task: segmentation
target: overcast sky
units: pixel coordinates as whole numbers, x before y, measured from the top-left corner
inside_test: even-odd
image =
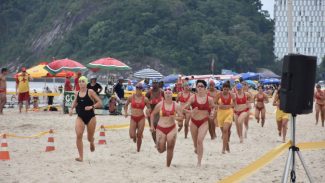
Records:
[[[263,10],[267,10],[269,13],[271,18],[273,19],[274,17],[273,13],[274,14],[273,10],[274,8],[274,0],[261,0],[262,4],[263,4],[262,8]]]

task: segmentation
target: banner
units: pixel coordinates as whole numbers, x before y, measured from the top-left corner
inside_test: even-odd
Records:
[[[232,75],[233,73],[233,71],[232,70],[222,69],[221,72],[222,75]]]
[[[64,113],[68,113],[68,109],[71,107],[72,103],[73,102],[75,98],[75,94],[74,91],[65,91],[64,94],[63,102],[64,104]]]

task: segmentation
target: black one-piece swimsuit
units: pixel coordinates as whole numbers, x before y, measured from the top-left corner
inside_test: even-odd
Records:
[[[88,88],[84,97],[80,97],[78,92],[77,98],[77,102],[76,111],[78,115],[87,126],[88,124],[92,118],[93,117],[95,116],[94,110],[92,109],[87,111],[85,108],[87,106],[93,106],[94,104],[94,103],[91,99],[88,94]]]

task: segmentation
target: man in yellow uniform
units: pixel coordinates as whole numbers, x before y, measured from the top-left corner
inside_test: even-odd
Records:
[[[18,96],[19,110],[20,114],[22,109],[23,103],[25,101],[26,112],[28,111],[30,95],[29,97],[29,82],[31,79],[30,75],[26,72],[26,68],[24,67],[21,69],[22,73],[17,76],[16,81],[16,93]]]

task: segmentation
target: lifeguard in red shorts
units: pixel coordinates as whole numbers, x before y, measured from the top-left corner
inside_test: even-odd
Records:
[[[19,74],[16,79],[16,93],[18,96],[19,110],[20,114],[22,112],[23,102],[25,102],[26,112],[28,111],[29,105],[30,96],[29,93],[29,83],[32,78],[30,76],[26,71],[26,68],[24,67],[22,67],[21,71],[23,72]]]

